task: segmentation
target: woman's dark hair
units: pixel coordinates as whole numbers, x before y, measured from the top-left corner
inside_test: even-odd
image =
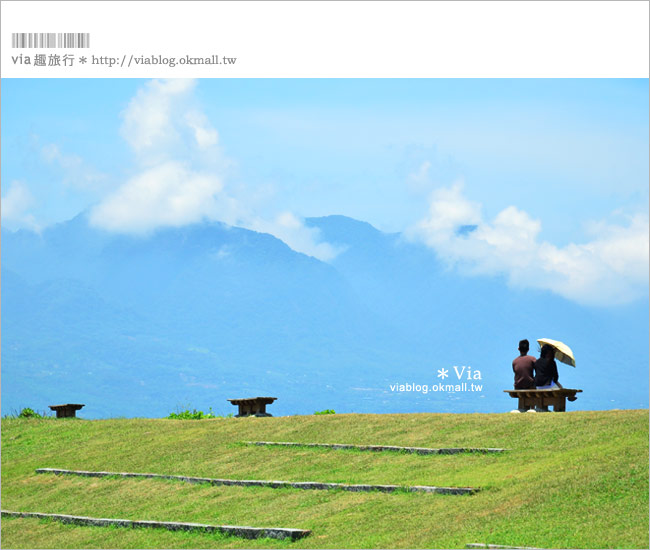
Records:
[[[548,356],[553,357],[555,350],[552,346],[548,344],[544,344],[541,350],[541,354],[540,357],[543,358],[550,357]]]

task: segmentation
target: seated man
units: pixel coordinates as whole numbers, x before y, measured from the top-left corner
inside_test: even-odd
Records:
[[[535,389],[534,370],[536,359],[532,356],[528,355],[529,347],[529,341],[525,339],[520,341],[518,348],[521,355],[512,361],[512,366],[514,374],[514,389]]]
[[[555,350],[550,344],[544,344],[541,350],[540,358],[535,362],[535,384],[537,389],[543,389],[562,388],[559,382],[559,377],[557,369],[557,365],[554,358]]]

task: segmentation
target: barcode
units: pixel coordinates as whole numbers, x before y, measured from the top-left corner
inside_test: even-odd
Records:
[[[90,33],[12,33],[12,48],[90,48]]]

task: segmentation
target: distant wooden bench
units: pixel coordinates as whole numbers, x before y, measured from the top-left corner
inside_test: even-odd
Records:
[[[252,398],[228,399],[233,405],[237,405],[239,407],[237,417],[244,417],[253,415],[259,417],[271,417],[272,415],[266,412],[266,405],[272,404],[277,398],[275,397],[256,397]]]
[[[52,410],[56,412],[56,417],[59,418],[76,417],[76,411],[84,407],[84,404],[64,404],[62,405],[52,405],[48,407]]]
[[[573,402],[576,398],[576,393],[583,391],[580,389],[558,388],[551,389],[503,390],[513,398],[518,398],[518,410],[529,410],[537,407],[543,410],[548,410],[548,406],[552,405],[555,412],[564,412],[566,409],[566,398]]]

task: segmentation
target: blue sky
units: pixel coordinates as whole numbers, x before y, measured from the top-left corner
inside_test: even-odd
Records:
[[[530,79],[334,79],[221,79],[177,82],[124,79],[3,79],[2,84],[2,168],[3,228],[38,230],[87,210],[92,224],[109,231],[147,233],[163,225],[181,225],[211,218],[274,234],[296,250],[329,261],[338,251],[304,226],[303,217],[342,214],[373,223],[379,230],[404,232],[407,238],[422,242],[466,276],[504,275],[513,286],[545,288],[586,305],[610,306],[647,297],[649,152],[648,80]],[[471,234],[458,235],[458,226],[477,226]]]

